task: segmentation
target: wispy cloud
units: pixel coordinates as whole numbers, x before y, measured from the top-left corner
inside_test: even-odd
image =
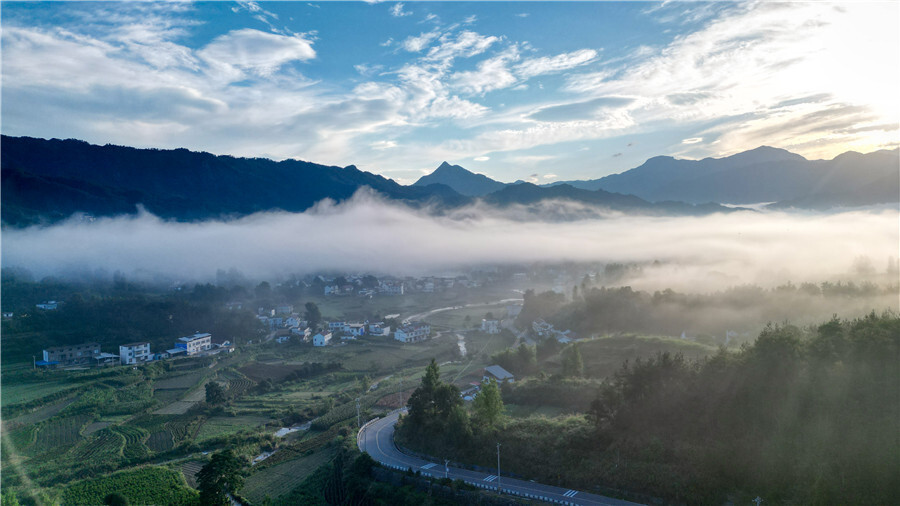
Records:
[[[404,10],[404,5],[401,1],[391,6],[390,11],[391,15],[395,17],[403,17],[412,15],[413,13]]]

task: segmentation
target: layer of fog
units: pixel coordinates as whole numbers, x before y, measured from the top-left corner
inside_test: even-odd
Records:
[[[342,204],[325,201],[305,213],[262,213],[235,220],[182,223],[162,220],[148,213],[85,222],[76,218],[52,225],[2,231],[2,266],[26,268],[38,278],[88,272],[119,272],[135,278],[163,275],[176,279],[213,280],[217,269],[235,268],[252,278],[272,278],[287,274],[327,271],[420,275],[473,265],[566,261],[605,262],[661,262],[656,267],[645,269],[643,278],[629,280],[639,289],[671,288],[693,293],[749,283],[766,287],[790,281],[796,283],[846,279],[865,270],[884,273],[889,258],[897,257],[900,240],[900,213],[895,209],[824,214],[745,211],[699,217],[658,217],[618,215],[576,205],[556,203],[500,210],[478,205],[440,216],[381,200],[368,192],[362,192]],[[582,217],[574,221],[550,221],[538,218],[549,216]]]

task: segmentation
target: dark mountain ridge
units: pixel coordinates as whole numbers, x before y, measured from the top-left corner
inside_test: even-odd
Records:
[[[532,207],[534,219],[568,219],[566,215],[545,217],[537,203],[548,200],[577,202],[608,210],[642,214],[704,214],[731,210],[716,204],[695,205],[672,202],[651,203],[638,197],[599,190],[589,191],[565,185],[545,188],[526,183],[507,185],[444,162],[435,172],[441,177],[420,179],[415,185],[403,186],[388,178],[360,170],[352,165],[340,167],[295,160],[274,161],[262,158],[244,158],[178,149],[142,149],[112,145],[98,146],[82,141],[1,136],[0,140],[2,179],[2,222],[4,226],[25,226],[59,221],[77,213],[104,216],[135,213],[138,204],[157,216],[182,221],[234,218],[262,211],[303,212],[323,199],[346,200],[362,188],[369,188],[386,198],[437,213],[469,204],[476,198],[498,207],[520,204]],[[445,176],[456,176],[470,182],[489,184],[500,189],[477,197],[464,195],[448,184]]]
[[[507,185],[480,174],[476,174],[458,165],[452,165],[445,161],[431,174],[423,176],[412,185],[415,186],[425,186],[436,183],[445,184],[460,194],[472,197],[479,197],[502,189]]]
[[[240,158],[179,149],[170,150],[142,149],[110,145],[99,146],[76,140],[51,140],[3,136],[0,141],[2,174],[2,216],[4,224],[23,225],[40,221],[54,221],[78,212],[100,215],[134,212],[136,204],[143,204],[147,210],[161,217],[188,220],[245,215],[260,211],[277,210],[301,213],[323,199],[346,200],[362,187],[368,187],[391,199],[401,200],[413,205],[424,205],[437,201],[442,205],[462,205],[470,200],[441,185],[422,187],[404,186],[382,176],[362,171],[351,165],[343,168],[295,160],[276,161],[260,158]]]

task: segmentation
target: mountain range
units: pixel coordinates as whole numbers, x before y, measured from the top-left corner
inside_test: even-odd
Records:
[[[543,201],[570,201],[620,212],[647,214],[704,214],[731,210],[716,203],[778,202],[778,206],[811,207],[837,205],[863,205],[899,201],[897,150],[865,154],[847,153],[829,161],[811,161],[783,150],[764,147],[722,159],[680,160],[669,157],[654,157],[635,169],[595,180],[565,182],[542,186],[519,182],[509,185],[445,162],[411,186],[401,185],[390,179],[349,166],[329,166],[298,160],[275,161],[262,158],[241,158],[179,149],[167,150],[93,145],[82,141],[0,136],[2,196],[0,215],[4,227],[56,222],[78,212],[99,216],[134,213],[138,205],[163,218],[183,221],[237,217],[263,211],[303,212],[325,198],[343,202],[364,186],[389,199],[435,211],[458,208],[479,200],[500,208],[512,205],[534,206]]]
[[[831,160],[808,160],[801,156],[782,149],[764,146],[728,157],[697,160],[682,160],[667,156],[654,157],[634,169],[592,180],[561,181],[541,186],[546,187],[567,186],[589,191],[603,190],[618,194],[632,195],[651,202],[722,203],[741,205],[772,203],[772,207],[825,208],[844,206],[861,206],[900,202],[900,158],[897,150],[883,150],[865,154],[847,152]],[[437,183],[446,185],[461,193],[483,196],[507,185],[445,162],[435,172],[420,179],[416,184]]]

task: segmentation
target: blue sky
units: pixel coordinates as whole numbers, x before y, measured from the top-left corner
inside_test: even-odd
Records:
[[[900,144],[900,8],[897,3],[617,2],[397,2],[27,3],[2,2],[2,129],[3,134],[83,139],[93,143],[165,148],[183,147],[221,154],[301,159],[340,166],[352,164],[408,184],[446,160],[503,181],[522,179],[538,182],[594,178],[635,167],[648,158],[662,154],[688,158],[728,155],[765,144],[788,149],[810,158],[830,158],[849,149],[866,152]]]

